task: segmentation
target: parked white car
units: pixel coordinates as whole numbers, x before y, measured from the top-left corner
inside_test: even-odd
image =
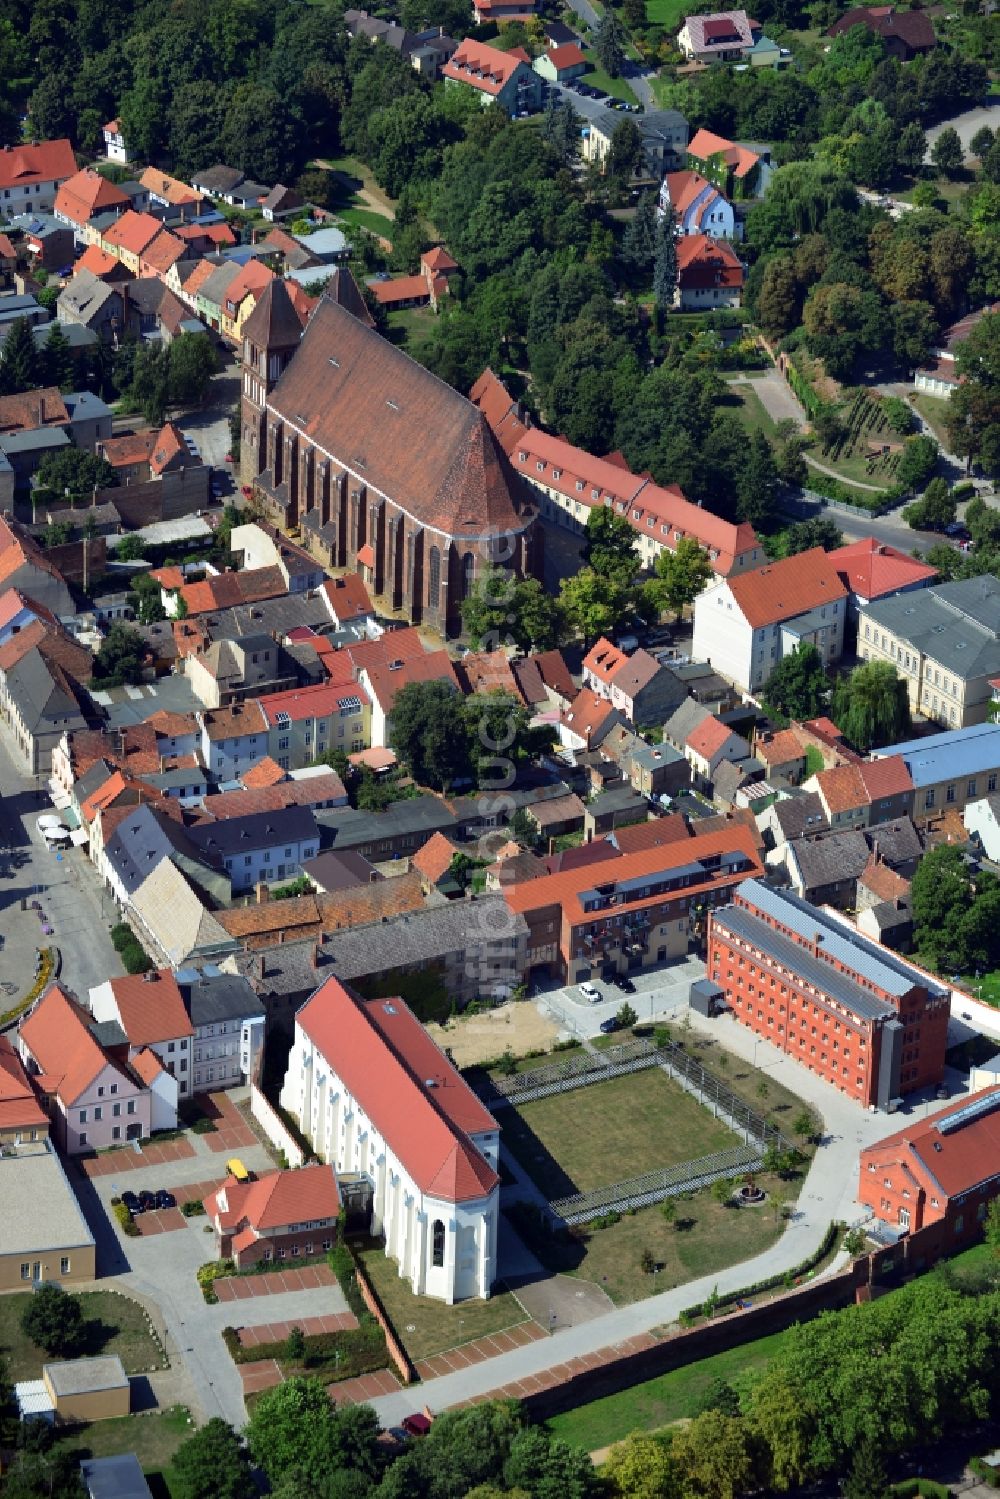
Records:
[[[584,982],[579,985],[581,994],[591,1003],[601,1002],[603,997],[597,986],[589,982]]]

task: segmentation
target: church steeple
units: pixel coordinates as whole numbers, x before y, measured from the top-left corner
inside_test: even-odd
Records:
[[[243,353],[242,432],[240,471],[242,484],[250,484],[264,466],[266,449],[265,434],[267,396],[277,383],[297,349],[302,331],[302,325],[283,280],[274,277],[264,288],[243,328]]]

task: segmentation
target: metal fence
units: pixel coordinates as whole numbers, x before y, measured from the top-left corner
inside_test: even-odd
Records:
[[[677,1043],[670,1041],[660,1048],[650,1040],[639,1038],[611,1046],[605,1051],[589,1051],[521,1073],[490,1080],[488,1101],[491,1107],[515,1106],[660,1065],[686,1090],[743,1136],[747,1144],[754,1143],[765,1149],[770,1145],[784,1151],[789,1145],[777,1127],[765,1119]]]
[[[711,1155],[664,1168],[587,1192],[550,1202],[550,1210],[568,1225],[584,1223],[604,1213],[643,1207],[689,1191],[697,1190],[719,1179],[727,1179],[759,1169],[762,1163],[762,1152],[753,1145],[741,1145]]]

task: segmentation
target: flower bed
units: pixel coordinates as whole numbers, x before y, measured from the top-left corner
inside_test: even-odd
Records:
[[[40,962],[33,985],[26,996],[16,1005],[0,1016],[0,1026],[4,1026],[17,1019],[39,996],[45,989],[51,980],[55,970],[55,954],[53,948],[40,949]]]

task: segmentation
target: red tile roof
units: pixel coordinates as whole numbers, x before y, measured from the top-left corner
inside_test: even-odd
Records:
[[[296,1015],[296,1022],[339,1077],[423,1193],[455,1204],[485,1197],[494,1191],[500,1180],[468,1136],[473,1133],[497,1132],[498,1125],[401,999],[357,1000],[334,978],[323,983]]]
[[[499,94],[522,62],[522,58],[467,37],[441,70],[444,78],[465,83],[478,90],[492,96]]]
[[[161,221],[150,214],[129,210],[123,214],[119,220],[103,233],[103,243],[119,248],[138,257],[161,231],[163,227]]]
[[[388,280],[375,280],[366,284],[380,306],[391,306],[397,303],[413,301],[421,298],[430,300],[430,287],[428,281],[423,274],[396,277]]]
[[[224,1231],[228,1231],[245,1224],[258,1233],[270,1230],[287,1229],[310,1221],[336,1219],[340,1211],[340,1196],[333,1166],[313,1163],[294,1170],[288,1169],[271,1172],[252,1182],[240,1183],[230,1178],[204,1200],[206,1211],[214,1220],[217,1216]]]
[[[513,697],[520,697],[519,687],[506,654],[501,650],[489,651],[469,651],[456,666],[456,674],[465,693],[504,691]]]
[[[78,171],[70,140],[62,138],[37,144],[5,146],[0,150],[0,189],[18,188],[68,179]]]
[[[284,781],[288,778],[288,773],[278,765],[276,761],[268,756],[240,775],[241,784],[247,789],[255,789],[269,787]]]
[[[615,712],[610,702],[597,696],[589,687],[579,691],[562,714],[562,722],[575,734],[582,738],[587,745],[610,715]]]
[[[19,1056],[6,1036],[0,1035],[0,1129],[22,1128],[31,1129],[47,1125],[48,1119],[33,1090]]]
[[[793,729],[779,730],[768,738],[758,737],[754,743],[754,755],[766,765],[772,767],[785,764],[805,758],[806,749]]]
[[[54,209],[57,216],[62,216],[78,226],[84,225],[95,213],[118,209],[123,210],[129,207],[130,201],[126,194],[99,173],[89,168],[77,173],[62,183],[55,196]]]
[[[894,903],[906,899],[910,889],[910,882],[883,862],[874,852],[858,881],[882,901]]]
[[[816,785],[832,816],[866,807],[870,804],[870,798],[858,765],[850,764],[821,771],[816,774]]]
[[[886,798],[904,795],[914,790],[914,785],[905,761],[898,755],[891,755],[871,761],[863,761],[857,767],[862,780],[872,802]]]
[[[368,696],[357,682],[330,682],[269,694],[259,698],[258,702],[268,724],[274,726],[278,713],[287,713],[290,719],[294,721],[337,713],[351,698],[358,699],[361,708],[368,706]]]
[[[609,835],[609,839],[622,854],[634,853],[686,840],[692,834],[682,813],[671,813],[664,817],[659,817],[647,823],[639,823],[617,828]]]
[[[152,167],[147,167],[139,178],[140,182],[151,194],[175,206],[200,204],[204,195],[182,182],[163,173]]]
[[[339,577],[327,579],[322,586],[321,590],[325,595],[334,618],[341,623],[347,622],[373,614],[373,606],[363,579],[357,573],[347,573]]]
[[[166,1070],[156,1053],[148,1048],[143,1048],[132,1057],[129,1065],[139,1078],[148,1087]]]
[[[74,276],[82,270],[89,271],[100,279],[105,279],[115,272],[119,264],[118,260],[99,245],[90,244],[75,265],[73,271]]]
[[[701,127],[688,144],[687,152],[698,159],[708,161],[714,156],[721,156],[734,170],[734,175],[738,180],[744,177],[759,163],[760,157],[750,150]]]
[[[443,833],[435,832],[427,842],[412,856],[411,864],[432,884],[436,884],[447,872],[458,850]]]
[[[754,629],[795,617],[810,610],[846,597],[847,592],[827,554],[817,547],[729,579],[729,587],[741,612]]]
[[[586,55],[576,43],[567,43],[550,49],[547,54],[549,60],[557,71],[587,63]]]
[[[187,1014],[178,984],[170,968],[109,980],[119,1013],[122,1027],[131,1045],[138,1048],[181,1038],[193,1037],[194,1029]]]
[[[186,251],[185,243],[169,230],[162,229],[140,255],[142,269],[162,278],[176,261],[182,258]]]
[[[687,736],[686,746],[709,762],[721,751],[734,732],[714,716],[709,715]]]
[[[383,712],[387,714],[391,711],[396,695],[406,685],[417,682],[443,681],[460,690],[455,668],[446,650],[442,649],[403,659],[390,660],[384,664],[374,665],[365,668],[367,681],[373,698],[379,703]]]
[[[528,658],[536,667],[545,686],[558,695],[571,700],[577,690],[563,656],[559,650],[551,650],[546,652],[536,653]]]
[[[5,434],[23,430],[32,430],[45,426],[69,424],[69,414],[62,396],[57,386],[39,388],[0,397],[0,432]]]
[[[582,665],[584,670],[599,678],[604,684],[609,685],[616,672],[628,660],[627,655],[605,637],[601,637],[584,658]]]
[[[897,1162],[910,1166],[925,1189],[933,1193],[936,1184],[948,1198],[955,1198],[995,1178],[1000,1157],[1000,1087],[990,1087],[974,1095],[972,1101],[966,1096],[929,1117],[911,1120],[903,1129],[862,1151],[860,1161],[863,1182],[869,1162],[879,1166]],[[966,1122],[944,1132],[938,1126],[974,1102],[988,1100],[994,1104]]]
[[[458,264],[442,245],[436,245],[421,255],[421,264],[427,267],[432,273],[437,274],[458,268]]]
[[[4,234],[0,234],[0,257],[7,259],[16,259],[16,251],[14,246],[8,235]]]
[[[19,1035],[41,1072],[46,1074],[64,1105],[70,1107],[106,1067],[112,1067],[119,1072],[88,1027],[85,1013],[59,986],[53,984],[39,1000],[19,1026]]]
[[[744,266],[729,243],[704,234],[685,235],[678,241],[677,250],[678,285],[683,289],[711,286],[734,288],[742,287],[745,276]]]
[[[830,551],[828,555],[847,589],[865,600],[879,599],[920,584],[932,582],[938,575],[935,569],[898,549],[869,537]]]

